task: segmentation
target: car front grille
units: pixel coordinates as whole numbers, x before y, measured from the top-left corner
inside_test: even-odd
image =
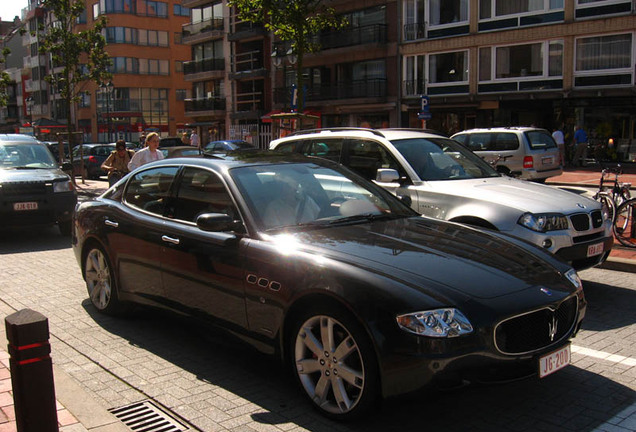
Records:
[[[520,354],[529,353],[546,347],[570,335],[575,324],[578,307],[578,300],[575,294],[556,306],[548,307],[513,317],[503,321],[496,326],[495,333],[495,343],[498,350],[505,354]]]
[[[47,184],[41,181],[39,182],[17,182],[5,183],[0,186],[0,191],[4,197],[9,197],[21,196],[34,195],[45,195],[47,191]]]
[[[572,215],[569,217],[573,227],[577,231],[586,231],[590,229],[590,227],[597,228],[601,227],[603,222],[602,214],[600,210],[596,210],[589,213],[580,213]]]

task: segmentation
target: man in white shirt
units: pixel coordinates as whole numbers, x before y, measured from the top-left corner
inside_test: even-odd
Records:
[[[559,149],[560,153],[560,162],[562,166],[565,166],[565,138],[563,133],[560,128],[555,128],[553,134],[552,132],[552,136],[556,143]]]
[[[163,154],[157,150],[160,140],[159,135],[155,132],[151,132],[146,138],[146,147],[136,152],[128,164],[129,171],[132,171],[140,166],[153,161],[160,160],[164,158]]]
[[[194,130],[190,136],[190,145],[198,148],[200,144],[199,141],[199,137],[196,132]]]

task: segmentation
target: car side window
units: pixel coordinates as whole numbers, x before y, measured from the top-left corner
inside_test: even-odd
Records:
[[[473,134],[467,135],[468,139],[466,143],[470,150],[475,151],[484,151],[491,150],[491,134],[482,134],[476,133],[478,134]]]
[[[286,142],[279,145],[275,148],[275,151],[283,152],[288,153],[293,153],[297,152],[298,147],[302,146],[302,141],[293,141],[289,142]]]
[[[311,140],[305,148],[304,153],[305,155],[321,157],[327,159],[337,162],[340,162],[343,144],[343,139],[327,139],[325,140]]]
[[[375,180],[378,168],[389,168],[397,170],[400,176],[405,176],[404,170],[387,150],[379,143],[373,141],[357,139],[352,139],[348,141],[345,152],[344,164],[349,168],[360,175],[369,180]]]
[[[171,186],[178,171],[178,167],[160,167],[140,172],[133,176],[128,183],[125,195],[125,202],[129,205],[136,208],[159,215],[163,215],[165,206],[169,198]]]
[[[493,147],[489,150],[500,151],[504,151],[515,150],[519,148],[519,141],[515,133],[499,133],[495,135],[493,142]]]
[[[197,217],[205,213],[217,213],[226,214],[235,219],[240,219],[239,214],[229,193],[220,177],[212,171],[190,167],[186,167],[180,180],[175,200],[169,204],[168,216],[172,218],[189,222],[196,222]]]

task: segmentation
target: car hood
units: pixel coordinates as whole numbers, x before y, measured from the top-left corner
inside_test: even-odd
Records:
[[[545,212],[560,212],[565,214],[576,213],[586,209],[600,208],[600,204],[593,200],[572,192],[549,186],[503,176],[483,179],[436,181],[426,182],[426,190],[433,190],[438,193],[468,198],[468,199],[484,201],[499,205],[504,205],[515,208],[522,212],[540,213]]]
[[[68,179],[68,177],[65,173],[58,169],[0,169],[0,182],[37,182],[41,181],[43,182],[64,179]]]
[[[422,290],[435,286],[435,290],[439,293],[440,288],[462,293],[473,298],[489,299],[510,294],[543,284],[550,284],[551,288],[563,284],[562,272],[568,271],[568,267],[532,245],[511,238],[461,225],[422,217],[356,224],[291,234],[282,234],[272,237],[288,244],[307,245],[302,247],[302,251],[349,264],[408,284]],[[566,290],[571,291],[573,287],[569,286]]]

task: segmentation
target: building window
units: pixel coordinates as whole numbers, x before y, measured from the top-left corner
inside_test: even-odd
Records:
[[[530,13],[563,9],[564,5],[564,0],[479,0],[480,8],[479,19],[485,19],[494,18],[502,16]]]
[[[79,107],[82,108],[86,108],[91,106],[91,94],[89,93],[81,92],[80,95]]]
[[[176,61],[175,62],[175,72],[178,73],[183,73],[184,65],[184,61],[178,60]]]
[[[424,94],[426,92],[425,87],[425,55],[418,55],[416,56],[406,56],[404,59],[404,83],[403,88],[405,96],[411,96]]]
[[[128,74],[155,75],[169,75],[169,60],[142,59],[125,57],[112,57],[113,65],[109,68],[109,72],[113,73]]]
[[[528,78],[562,76],[563,46],[563,41],[556,40],[537,43],[519,45],[479,48],[479,81],[504,80],[516,80]]]
[[[173,7],[173,14],[176,16],[182,16],[189,17],[190,15],[190,9],[179,4],[174,4]]]
[[[616,69],[624,69],[629,70],[632,60],[632,34],[624,34],[622,35],[616,35],[584,38],[576,39],[576,72],[601,70]]]
[[[429,84],[444,83],[468,82],[468,51],[461,51],[455,52],[436,54],[429,55]]]
[[[168,17],[168,4],[164,2],[155,1],[149,0],[144,0],[139,4],[137,12],[138,15],[159,17],[166,18]]]
[[[185,89],[176,89],[176,100],[179,101],[184,101],[187,97],[187,90]]]
[[[468,22],[468,0],[430,0],[429,7],[429,22],[431,26],[442,25],[461,22]]]

